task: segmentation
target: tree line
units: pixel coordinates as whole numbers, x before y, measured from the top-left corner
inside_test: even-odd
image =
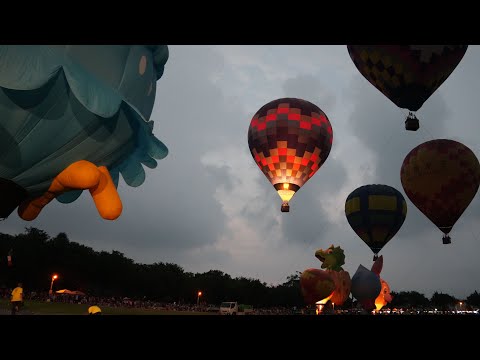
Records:
[[[61,233],[54,237],[49,236],[45,231],[29,226],[24,233],[13,235],[0,233],[0,287],[11,289],[21,280],[26,291],[49,291],[52,274],[59,274],[59,278],[54,282],[54,290],[62,289],[79,290],[93,296],[108,297],[129,297],[133,299],[145,299],[163,302],[196,303],[198,291],[202,291],[201,302],[218,306],[222,301],[236,301],[259,307],[305,307],[299,285],[300,271],[288,276],[285,282],[274,286],[253,278],[241,277],[233,277],[219,270],[212,270],[202,273],[187,272],[177,264],[160,262],[151,264],[136,263],[118,251],[96,251],[89,247],[69,240],[67,234]],[[392,292],[393,300],[389,307],[436,307],[443,309],[459,304],[459,300],[448,294],[436,293],[429,299],[416,291],[405,291],[397,293]],[[480,307],[480,295],[476,291],[464,299],[469,306]],[[347,308],[353,305],[350,298],[342,307]],[[11,263],[8,262],[7,255],[11,255]]]

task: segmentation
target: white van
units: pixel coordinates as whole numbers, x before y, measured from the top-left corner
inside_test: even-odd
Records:
[[[223,315],[236,315],[238,312],[238,303],[236,302],[222,302],[220,306],[220,314]]]
[[[251,305],[239,304],[236,302],[222,302],[220,306],[220,314],[225,315],[244,315],[253,314],[253,306]]]

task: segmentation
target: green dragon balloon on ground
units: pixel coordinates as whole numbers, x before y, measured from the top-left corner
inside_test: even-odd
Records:
[[[324,250],[323,249],[319,249],[315,252],[315,256],[322,262],[321,268],[324,269],[336,271],[343,271],[342,265],[346,264],[345,263],[345,258],[344,251],[340,247],[336,247],[332,244],[328,249]]]
[[[331,245],[327,250],[319,249],[315,252],[315,256],[322,262],[321,268],[326,270],[314,269],[308,269],[303,272],[300,279],[301,290],[306,302],[311,304],[319,302],[324,304],[329,301],[333,304],[342,305],[348,297],[350,293],[351,281],[349,273],[341,268],[345,263],[345,257],[343,249]],[[318,284],[324,284],[328,283],[328,293],[333,287],[333,291],[328,296],[324,297],[325,291],[320,291]]]

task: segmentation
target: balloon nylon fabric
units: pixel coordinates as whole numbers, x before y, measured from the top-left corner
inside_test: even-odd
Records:
[[[419,110],[425,101],[436,91],[455,69],[462,59],[469,45],[347,45],[350,57],[361,74],[373,85],[395,104],[399,107],[415,111]]]
[[[117,186],[120,172],[128,186],[140,186],[146,177],[142,164],[153,169],[157,165],[155,159],[164,158],[168,152],[167,147],[152,134],[153,122],[149,120],[155,100],[156,82],[162,75],[168,56],[168,48],[164,45],[151,46],[135,45],[52,45],[1,45],[0,53],[0,178],[11,180],[25,189],[31,197],[42,195],[48,188],[53,178],[69,165],[80,160],[87,160],[98,166],[106,166]],[[80,190],[66,193],[57,199],[63,202],[71,202],[81,194]]]
[[[401,169],[401,180],[405,193],[415,206],[443,232],[447,235],[476,195],[480,182],[480,164],[474,153],[466,146],[458,142],[447,139],[436,139],[421,144],[411,150],[404,160]]]
[[[314,104],[304,100],[292,98],[283,98],[271,102],[263,106],[252,118],[248,132],[248,142],[251,153],[261,171],[273,185],[281,183],[290,183],[301,187],[316,173],[327,158],[330,152],[333,140],[332,128],[328,119],[324,112]]]
[[[407,205],[405,200],[401,193],[392,187],[385,185],[365,185],[354,190],[347,198],[345,204],[345,214],[350,225],[355,232],[370,248],[376,255],[394,236],[399,230],[403,224],[407,213]]]

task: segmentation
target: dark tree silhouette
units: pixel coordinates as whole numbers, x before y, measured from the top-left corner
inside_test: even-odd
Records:
[[[475,292],[468,296],[466,299],[467,304],[474,307],[480,307],[480,295],[476,290]]]
[[[442,293],[435,292],[432,296],[431,300],[431,304],[441,311],[447,311],[455,307],[455,306],[458,302],[458,300],[454,297],[450,295]]]
[[[391,292],[393,298],[390,307],[408,307],[421,308],[428,307],[430,304],[429,300],[424,295],[419,293],[415,291],[402,291],[398,293]]]
[[[72,290],[80,290],[90,295],[101,296],[129,297],[133,299],[146,299],[165,302],[196,303],[198,291],[202,291],[201,302],[218,306],[222,301],[236,301],[259,307],[303,307],[305,304],[302,297],[299,283],[301,272],[297,271],[287,277],[285,282],[276,286],[269,285],[257,279],[242,277],[233,278],[220,270],[212,270],[202,273],[187,272],[177,264],[167,263],[139,264],[118,251],[95,251],[91,248],[69,240],[67,234],[62,232],[52,238],[45,231],[28,226],[23,234],[12,235],[0,233],[0,289],[7,290],[15,286],[18,281],[22,281],[26,291],[48,292],[52,275],[56,272],[60,277],[54,282],[54,290],[65,288]],[[430,302],[424,295],[414,291],[403,291],[398,293],[392,292],[393,300],[389,307],[426,307],[430,305],[446,310],[458,304],[458,300],[451,295],[435,293]],[[480,296],[476,291],[465,300],[469,306],[480,306]],[[342,307],[347,308],[353,307],[350,297]],[[6,257],[12,251],[12,266],[8,265]]]

